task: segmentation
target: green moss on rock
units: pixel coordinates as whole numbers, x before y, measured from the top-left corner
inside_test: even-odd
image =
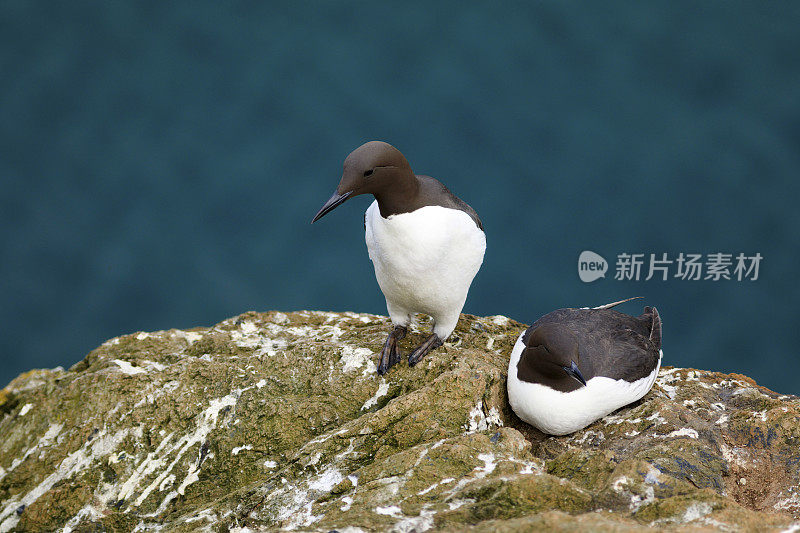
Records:
[[[249,312],[208,328],[135,333],[109,340],[69,370],[37,370],[21,375],[0,392],[0,532],[70,529],[74,531],[199,530],[225,531],[234,527],[327,531],[349,527],[367,531],[532,531],[632,531],[656,525],[663,528],[732,528],[745,524],[784,529],[800,519],[799,480],[800,400],[762,388],[744,376],[664,367],[650,395],[570,436],[548,437],[518,420],[507,405],[505,384],[508,355],[524,325],[502,317],[462,316],[451,339],[412,369],[402,362],[383,377],[376,375],[377,354],[390,327],[388,318],[361,313],[275,312]],[[430,322],[424,319],[400,344],[405,353],[424,338]]]

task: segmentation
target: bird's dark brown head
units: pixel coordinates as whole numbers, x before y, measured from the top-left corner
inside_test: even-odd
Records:
[[[401,152],[389,144],[381,141],[371,141],[362,145],[348,155],[343,164],[343,173],[336,191],[314,217],[312,223],[321,218],[348,199],[354,196],[368,193],[372,194],[380,201],[382,195],[386,195],[391,190],[393,194],[414,193],[413,188],[417,186],[416,179],[408,162]]]
[[[579,368],[580,360],[579,348],[577,338],[571,330],[565,326],[555,323],[546,323],[526,333],[523,339],[526,346],[521,355],[518,365],[518,378],[523,381],[545,384],[552,388],[566,392],[585,386],[586,382]]]

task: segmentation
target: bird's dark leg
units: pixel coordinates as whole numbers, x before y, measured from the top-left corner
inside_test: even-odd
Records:
[[[397,348],[397,342],[405,337],[407,332],[407,328],[403,326],[395,326],[394,328],[387,337],[380,355],[379,363],[377,369],[378,374],[381,375],[385,374],[390,368],[400,360],[400,354]]]
[[[427,353],[443,344],[443,341],[435,334],[431,334],[425,341],[410,354],[408,360],[409,366],[415,366]]]

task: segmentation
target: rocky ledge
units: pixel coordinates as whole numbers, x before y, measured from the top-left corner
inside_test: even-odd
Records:
[[[629,531],[656,525],[667,530],[800,530],[800,398],[773,393],[741,375],[663,367],[653,390],[643,399],[567,437],[547,437],[519,421],[508,408],[504,387],[508,354],[523,325],[499,316],[482,318],[464,315],[450,341],[412,369],[402,362],[382,378],[375,373],[376,355],[390,326],[387,318],[364,314],[308,312],[250,312],[211,327],[126,335],[106,342],[69,370],[37,370],[21,375],[0,392],[0,531],[248,531],[255,530],[421,531],[430,530],[527,531],[533,528]],[[424,323],[400,344],[405,352],[423,339]]]

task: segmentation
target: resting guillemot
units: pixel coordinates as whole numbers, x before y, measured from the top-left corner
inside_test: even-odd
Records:
[[[547,434],[564,435],[583,428],[600,418],[643,397],[651,388],[658,374],[663,354],[661,350],[661,319],[655,307],[645,307],[642,315],[634,317],[609,309],[622,301],[596,308],[560,309],[543,316],[520,335],[511,353],[507,383],[509,403],[518,417]]]
[[[344,161],[342,177],[336,191],[312,219],[313,223],[351,197],[369,193],[376,198],[364,214],[365,239],[379,285],[386,299],[387,309],[394,326],[383,345],[377,370],[382,375],[401,358],[396,343],[406,335],[412,315],[419,312],[431,316],[434,321],[433,333],[408,356],[409,366],[415,365],[431,350],[441,346],[455,328],[472,281],[483,261],[486,243],[482,224],[476,212],[467,204],[454,195],[441,183],[432,177],[414,174],[408,162],[401,152],[385,142],[371,141],[354,150]]]

